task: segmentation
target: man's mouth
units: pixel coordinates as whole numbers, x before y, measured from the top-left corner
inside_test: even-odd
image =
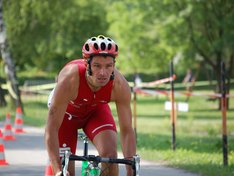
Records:
[[[98,78],[99,81],[104,81],[108,78]]]

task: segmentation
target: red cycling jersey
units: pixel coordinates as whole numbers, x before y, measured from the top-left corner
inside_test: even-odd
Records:
[[[70,148],[71,152],[75,153],[76,149],[77,137],[77,129],[83,128],[83,130],[89,138],[91,140],[100,132],[104,130],[111,130],[116,131],[116,127],[115,122],[108,104],[110,101],[113,83],[113,80],[110,80],[107,84],[97,91],[93,92],[88,85],[85,75],[86,73],[86,68],[85,61],[81,59],[77,60],[74,60],[68,63],[66,66],[72,64],[76,64],[79,71],[79,79],[80,79],[79,83],[78,94],[77,98],[69,103],[66,110],[62,124],[59,130],[59,140],[60,148]]]
[[[70,102],[67,108],[67,112],[78,115],[79,118],[82,118],[89,113],[94,109],[98,107],[96,106],[100,104],[105,104],[109,102],[110,102],[111,92],[112,90],[113,80],[110,80],[107,85],[106,85],[97,91],[93,92],[88,85],[85,75],[86,74],[86,70],[85,61],[82,59],[78,59],[80,60],[75,60],[67,64],[68,65],[73,64],[77,64],[79,68],[79,72],[80,82],[78,90],[78,94],[77,98],[73,101]]]

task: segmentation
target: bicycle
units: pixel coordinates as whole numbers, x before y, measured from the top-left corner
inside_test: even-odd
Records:
[[[73,154],[69,151],[68,150],[64,151],[64,154],[62,160],[62,175],[65,176],[67,175],[68,164],[70,160],[77,161],[82,161],[81,174],[81,176],[101,176],[102,172],[100,167],[99,164],[101,163],[120,164],[129,165],[132,167],[134,174],[134,176],[139,176],[140,166],[140,157],[139,155],[135,155],[131,158],[107,158],[94,155],[88,155],[88,139],[85,134],[79,134],[78,137],[82,139],[84,143],[84,147],[83,152],[84,150],[84,155],[82,156],[80,156]]]

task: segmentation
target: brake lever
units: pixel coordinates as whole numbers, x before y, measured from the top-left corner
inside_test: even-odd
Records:
[[[68,168],[69,158],[71,154],[72,153],[66,150],[64,154],[65,158],[64,163],[63,171],[62,175],[65,176],[67,176],[67,172]]]
[[[136,176],[139,176],[140,166],[140,156],[138,155],[134,155],[133,158],[135,165],[135,170]]]

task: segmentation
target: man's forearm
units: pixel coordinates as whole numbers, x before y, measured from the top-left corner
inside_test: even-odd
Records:
[[[130,132],[125,135],[122,135],[121,138],[122,144],[122,148],[123,154],[125,158],[132,157],[136,154],[136,145],[135,134],[133,130],[130,131]],[[133,175],[133,171],[131,167],[132,166],[126,166],[127,172],[127,176],[131,176]]]
[[[52,132],[46,131],[45,137],[45,141],[47,149],[47,150],[50,160],[51,165],[54,173],[55,174],[60,171],[61,171],[61,165],[59,153],[59,145],[58,136],[56,132]]]
[[[135,135],[133,130],[131,130],[126,134],[122,134],[121,139],[123,153],[124,157],[131,157],[136,154],[136,144]]]

